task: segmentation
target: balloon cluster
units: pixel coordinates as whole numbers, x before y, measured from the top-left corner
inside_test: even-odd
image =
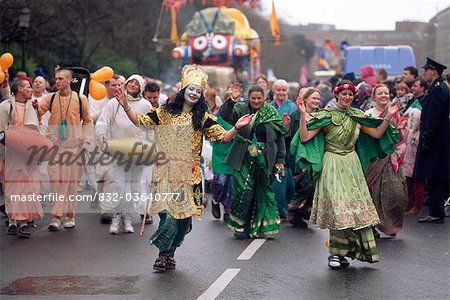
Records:
[[[106,66],[99,69],[90,75],[89,89],[89,93],[93,99],[98,100],[100,100],[106,97],[106,87],[100,82],[104,82],[110,80],[113,76],[114,72],[112,68]]]
[[[2,84],[5,78],[5,73],[3,73],[7,71],[7,69],[11,67],[14,61],[14,59],[11,53],[4,53],[0,58],[0,84]]]
[[[110,80],[113,76],[114,72],[112,68],[106,66],[99,69],[90,75],[89,90],[90,95],[96,100],[100,100],[106,97],[106,87],[101,83]],[[12,65],[14,61],[14,58],[11,53],[4,53],[0,58],[0,84],[2,84],[5,78],[5,73]]]

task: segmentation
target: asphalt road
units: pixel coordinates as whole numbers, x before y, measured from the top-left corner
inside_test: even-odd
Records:
[[[415,217],[405,219],[404,230],[395,238],[378,240],[381,261],[373,265],[352,260],[349,269],[337,271],[327,267],[327,249],[323,244],[328,238],[328,231],[313,228],[297,229],[286,223],[282,224],[280,234],[269,240],[236,240],[222,221],[212,219],[209,206],[201,222],[194,221],[194,227],[182,246],[176,253],[177,269],[166,273],[153,273],[152,266],[158,252],[156,248],[148,244],[148,238],[157,226],[147,224],[144,236],[139,236],[139,216],[134,217],[135,233],[113,236],[108,233],[109,225],[100,225],[98,214],[89,213],[77,215],[75,228],[53,233],[46,231],[50,217],[37,221],[32,238],[26,239],[6,235],[6,226],[2,222],[0,237],[0,275],[1,299],[215,299],[302,299],[450,299],[449,219],[443,224],[418,224]]]

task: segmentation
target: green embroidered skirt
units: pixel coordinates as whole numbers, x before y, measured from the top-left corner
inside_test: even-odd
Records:
[[[268,173],[267,161],[264,153],[259,153],[256,157],[252,157],[247,153],[240,171],[234,171],[232,183],[233,188],[232,193],[232,212],[228,224],[229,229],[238,232],[244,232],[255,238],[264,238],[278,233],[280,225],[276,200],[271,187],[271,174]]]

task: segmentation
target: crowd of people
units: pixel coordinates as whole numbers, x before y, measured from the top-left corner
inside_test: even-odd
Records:
[[[379,261],[376,239],[381,237],[394,238],[402,229],[404,216],[421,216],[418,223],[444,223],[444,202],[449,196],[449,84],[442,75],[446,67],[428,57],[422,77],[414,66],[406,66],[402,77],[391,80],[386,70],[363,66],[360,79],[351,73],[334,76],[326,81],[312,81],[291,95],[288,83],[280,78],[271,83],[262,74],[252,84],[235,82],[225,92],[208,85],[208,76],[200,66],[188,65],[183,68],[180,81],[166,93],[160,81],[136,74],[126,77],[116,74],[105,83],[107,96],[97,101],[70,88],[74,74],[70,68],[55,69],[54,87],[41,75],[33,79],[22,73],[10,79],[8,73],[1,87],[0,132],[4,132],[0,155],[0,170],[5,201],[2,207],[8,218],[7,234],[31,237],[30,222],[44,217],[40,201],[15,201],[17,195],[61,195],[60,200],[51,202],[51,220],[47,229],[52,232],[75,227],[76,201],[68,201],[72,195],[82,194],[87,184],[97,193],[100,223],[109,224],[109,234],[134,233],[132,217],[139,214],[144,224],[151,224],[156,213],[160,219],[158,228],[149,241],[160,250],[152,268],[161,272],[176,268],[175,252],[192,228],[192,217],[200,219],[204,209],[205,185],[204,174],[209,170],[213,175],[210,182],[212,194],[211,208],[214,218],[224,220],[236,239],[271,237],[279,232],[281,222],[286,221],[299,228],[306,228],[309,222],[330,232],[328,266],[334,270],[349,267],[349,258],[373,263]],[[142,153],[155,144],[165,160],[142,164],[134,159],[129,165],[118,159],[105,163],[85,163],[105,153],[114,158],[114,152],[130,153],[136,150],[136,145],[142,145]],[[52,158],[43,158],[37,163],[29,162],[30,152],[22,151],[13,141],[17,138],[32,145],[52,145]],[[203,148],[213,148],[210,161],[201,156]],[[422,212],[424,202],[429,206],[429,213]]]

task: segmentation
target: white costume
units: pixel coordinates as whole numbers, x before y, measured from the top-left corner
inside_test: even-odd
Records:
[[[126,171],[126,164],[118,165],[117,161],[105,166],[97,166],[97,180],[104,178],[104,188],[103,192],[105,196],[109,195],[112,201],[107,201],[109,197],[99,198],[102,212],[129,214],[135,211],[140,214],[144,214],[146,205],[146,201],[133,201],[135,196],[148,191],[141,191],[141,181],[143,170],[143,166],[132,166]],[[108,140],[117,139],[136,136],[147,140],[146,132],[132,123],[124,110],[115,97],[106,104],[97,121],[96,128],[97,136],[102,135]],[[149,112],[152,108],[151,103],[139,95],[135,98],[128,96],[128,104],[133,111],[144,114]],[[140,83],[142,92],[144,88],[142,78],[142,84],[138,75],[132,75],[125,84],[129,81],[135,79]],[[151,178],[147,178],[149,187]]]
[[[96,100],[89,96],[88,100],[89,106],[89,110],[92,118],[94,122],[95,125],[101,113],[110,100],[110,99],[106,97],[100,100]]]

